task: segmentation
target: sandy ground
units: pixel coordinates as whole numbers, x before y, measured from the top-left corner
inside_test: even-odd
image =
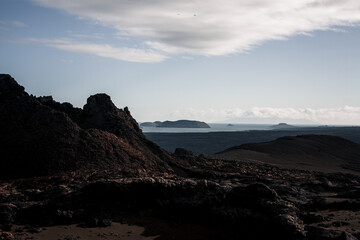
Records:
[[[82,240],[80,239],[89,240],[102,239],[113,240],[117,240],[121,239],[126,240],[154,240],[157,236],[146,237],[142,235],[145,229],[144,227],[132,225],[117,223],[113,222],[111,226],[107,227],[87,228],[80,227],[76,224],[72,225],[65,225],[42,228],[30,230],[26,229],[26,226],[14,226],[12,230],[13,236],[18,240],[26,240],[30,239],[35,240]],[[40,231],[37,233],[33,231]]]
[[[226,230],[220,227],[216,226],[211,227],[194,224],[183,223],[175,220],[167,221],[151,217],[128,216],[123,220],[127,223],[122,223],[112,222],[111,226],[107,227],[85,228],[76,224],[72,225],[64,225],[40,228],[33,228],[25,226],[13,226],[11,233],[13,234],[16,240],[92,240],[96,239],[117,240],[183,240],[198,240],[221,239],[226,239]]]

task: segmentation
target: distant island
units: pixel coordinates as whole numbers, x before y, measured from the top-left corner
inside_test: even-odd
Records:
[[[142,127],[156,127],[161,125],[163,123],[159,121],[154,121],[156,122],[144,122],[139,125]]]
[[[162,122],[158,121],[154,122],[145,122],[140,124],[141,127],[152,127],[171,128],[210,128],[210,127],[207,123],[199,121],[191,120],[179,120],[177,121],[166,121]]]

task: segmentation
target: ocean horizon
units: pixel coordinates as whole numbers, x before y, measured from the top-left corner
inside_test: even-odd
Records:
[[[273,126],[277,124],[240,124],[218,123],[209,123],[207,124],[211,127],[209,128],[175,128],[153,127],[147,127],[141,126],[142,131],[146,133],[148,132],[171,133],[181,133],[192,132],[196,133],[217,132],[235,132],[239,131],[262,130],[273,130]],[[316,127],[319,125],[293,125],[291,126],[300,127]]]

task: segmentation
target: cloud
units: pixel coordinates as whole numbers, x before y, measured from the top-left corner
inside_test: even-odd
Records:
[[[144,63],[149,62],[159,62],[165,60],[166,56],[162,55],[151,50],[145,50],[133,48],[129,48],[125,47],[121,48],[116,47],[106,44],[99,44],[84,42],[78,42],[71,39],[43,39],[32,38],[24,40],[26,42],[41,43],[55,48],[72,52],[86,53],[102,57],[107,58],[132,62],[140,62]]]
[[[180,1],[158,0],[149,1],[145,0],[74,0],[30,0],[42,6],[60,9],[66,12],[102,25],[116,29],[119,37],[141,39],[150,49],[169,54],[189,54],[211,56],[246,52],[253,47],[269,40],[280,39],[286,39],[297,34],[308,34],[315,30],[332,30],[340,26],[351,26],[360,22],[360,1],[356,0],[227,0],[220,1],[214,0],[186,0]]]
[[[28,26],[24,23],[19,21],[13,20],[0,20],[0,29],[3,30],[9,30],[9,27],[16,27],[20,28],[22,27],[26,27]]]
[[[19,21],[13,20],[8,21],[0,20],[0,25],[3,25],[15,27],[26,27],[28,26],[24,23]]]
[[[61,62],[68,63],[73,63],[74,61],[70,59],[60,59]]]
[[[262,107],[255,107],[248,109],[235,108],[231,109],[210,109],[206,110],[188,109],[175,111],[170,114],[170,119],[198,119],[210,122],[221,122],[233,121],[250,122],[255,119],[272,120],[270,121],[283,119],[306,122],[314,122],[324,124],[332,124],[359,125],[360,121],[360,107],[344,106],[345,107],[331,108],[284,108]]]

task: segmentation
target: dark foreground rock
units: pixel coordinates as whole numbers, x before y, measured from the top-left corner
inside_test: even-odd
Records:
[[[89,97],[84,109],[74,108],[68,103],[59,104],[50,97],[44,97],[38,98],[28,95],[20,85],[8,75],[0,75],[0,157],[0,179],[22,177],[27,177],[56,174],[69,171],[88,170],[94,171],[98,170],[121,171],[129,175],[138,176],[161,173],[171,173],[173,169],[169,166],[173,161],[172,156],[145,138],[138,126],[137,122],[132,117],[128,109],[118,109],[106,94],[99,94]]]
[[[129,222],[129,216],[136,216],[140,219],[145,218],[163,219],[173,229],[189,225],[199,226],[203,229],[218,229],[212,237],[195,233],[188,233],[188,239],[266,239],[270,238],[283,239],[356,239],[359,235],[359,222],[360,210],[354,205],[333,203],[356,202],[356,198],[341,198],[348,188],[356,188],[359,179],[350,175],[314,173],[303,171],[278,169],[274,167],[251,164],[223,163],[218,161],[212,170],[205,164],[197,165],[198,171],[202,172],[203,177],[188,178],[176,177],[167,178],[159,177],[126,178],[119,176],[118,178],[103,180],[93,176],[75,178],[71,177],[53,178],[46,177],[35,179],[17,180],[4,183],[0,186],[2,202],[11,202],[11,208],[6,207],[6,217],[1,219],[2,226],[27,225],[42,227],[75,223],[85,227],[103,227],[111,225],[111,222]],[[315,189],[314,185],[320,184],[324,176],[335,185],[330,189]],[[156,235],[166,234],[160,229],[144,226]],[[175,236],[174,239],[181,239]]]

